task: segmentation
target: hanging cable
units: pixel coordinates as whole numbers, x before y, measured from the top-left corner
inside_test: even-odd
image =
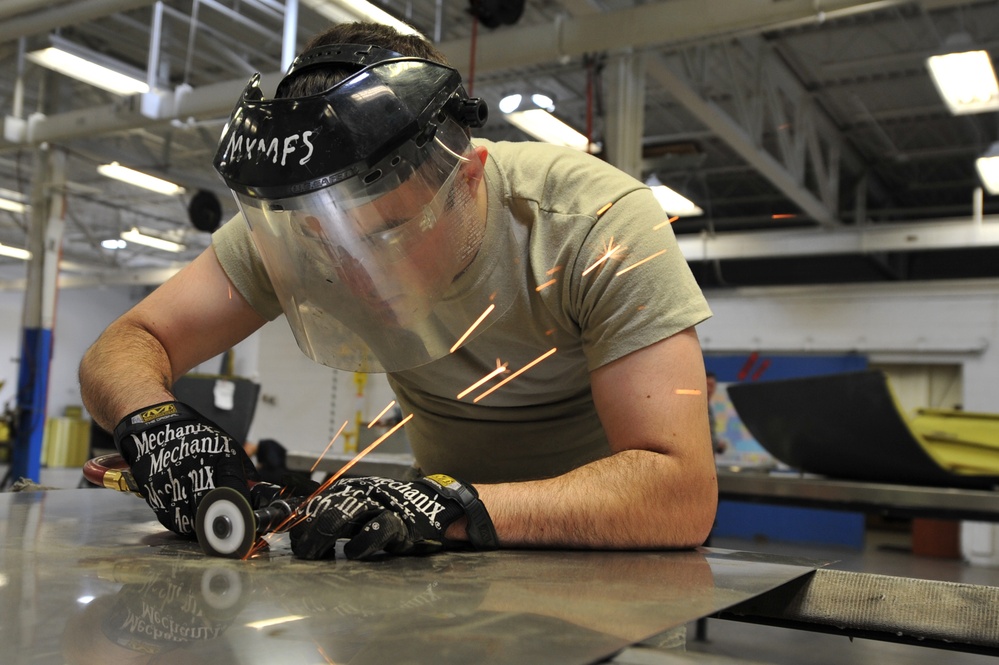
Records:
[[[470,59],[467,90],[467,94],[471,97],[474,93],[474,81],[477,40],[478,17],[473,12],[472,19],[472,26],[470,50]]]

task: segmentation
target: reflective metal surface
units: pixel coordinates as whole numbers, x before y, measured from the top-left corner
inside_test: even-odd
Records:
[[[422,558],[389,558],[375,562],[307,562],[292,558],[285,535],[276,537],[264,554],[245,562],[204,557],[197,545],[164,532],[140,498],[100,489],[0,494],[0,663],[136,664],[381,663],[597,663],[632,643],[738,603],[812,571],[816,563],[733,551],[629,552],[504,551],[488,553],[451,553]]]

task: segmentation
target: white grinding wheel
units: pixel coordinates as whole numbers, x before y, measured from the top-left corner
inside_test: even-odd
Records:
[[[236,490],[223,487],[211,491],[199,505],[195,526],[198,540],[203,551],[208,555],[227,558],[243,558],[249,553],[256,538],[256,528],[255,517],[247,500]]]

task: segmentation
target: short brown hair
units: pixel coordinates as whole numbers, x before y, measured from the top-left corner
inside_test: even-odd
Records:
[[[303,53],[318,47],[340,44],[357,44],[374,46],[397,52],[402,55],[421,58],[450,66],[445,56],[428,41],[419,35],[403,34],[391,27],[379,23],[356,22],[352,23],[335,24],[312,38],[303,49]],[[297,76],[292,76],[281,84],[277,96],[282,97],[296,97],[312,95],[328,89],[357,71],[357,67],[339,66],[308,70]]]

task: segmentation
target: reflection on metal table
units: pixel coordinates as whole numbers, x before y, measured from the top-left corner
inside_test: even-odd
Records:
[[[209,663],[213,665],[267,663],[602,663],[637,642],[751,599],[814,571],[815,562],[722,550],[662,552],[501,551],[488,553],[456,552],[421,558],[390,558],[370,563],[344,561],[308,562],[292,558],[285,534],[276,536],[261,556],[247,561],[207,558],[196,544],[165,532],[142,501],[130,495],[90,489],[0,494],[0,526],[3,536],[0,558],[0,629],[5,663]]]

